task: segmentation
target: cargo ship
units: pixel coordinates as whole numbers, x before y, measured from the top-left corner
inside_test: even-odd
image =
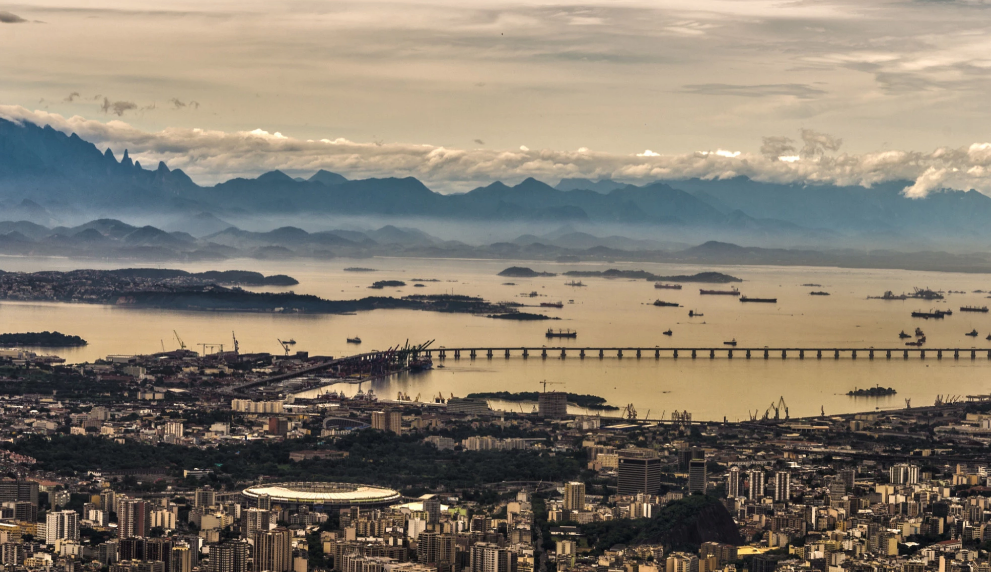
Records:
[[[548,329],[545,335],[548,338],[577,338],[577,332],[569,329],[565,330],[558,330]]]
[[[540,303],[540,307],[542,307],[563,308],[563,302],[558,301],[560,302],[544,302]]]
[[[952,312],[935,310],[932,310],[928,312],[920,311],[914,311],[910,314],[913,318],[936,319],[942,319],[947,315],[951,315]]]
[[[580,281],[573,281],[565,283],[566,286],[577,287],[582,287],[586,286]]]
[[[823,291],[814,291],[810,292],[810,295],[815,296],[828,296],[831,294],[830,293]]]
[[[777,303],[777,298],[755,298],[744,296],[743,295],[740,299],[741,302],[746,302],[769,303]]]
[[[655,283],[654,286],[657,289],[664,289],[681,290],[683,285],[677,284]]]
[[[741,292],[734,287],[729,290],[712,290],[700,289],[700,295],[722,295],[739,296]]]
[[[355,337],[348,337],[347,339],[347,343],[352,344],[361,344],[362,340],[357,336],[353,336]]]
[[[975,337],[975,338],[979,335],[976,329],[972,329],[972,331],[965,334],[967,336],[971,337]]]
[[[673,331],[671,329],[665,330],[667,331],[662,332],[662,334],[667,336],[671,336],[673,335]]]
[[[724,341],[723,343],[724,345],[733,346],[735,347],[737,344],[737,340],[736,342],[735,338],[730,341]]]
[[[680,307],[680,305],[676,303],[662,301],[660,300],[654,300],[656,301],[652,304],[655,306],[662,307]]]
[[[971,306],[965,306],[960,308],[960,312],[971,312],[988,313],[988,307],[986,306],[981,307]]]

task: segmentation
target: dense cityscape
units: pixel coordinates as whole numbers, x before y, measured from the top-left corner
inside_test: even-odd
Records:
[[[320,357],[216,352],[205,356],[186,349],[145,356],[110,356],[95,363],[66,366],[17,350],[6,350],[0,368],[3,397],[0,557],[6,570],[145,572],[387,572],[399,571],[544,572],[553,570],[649,572],[813,571],[987,572],[991,536],[987,449],[991,436],[991,403],[986,396],[946,397],[933,404],[858,414],[791,419],[783,399],[746,423],[697,422],[685,411],[665,419],[641,419],[631,406],[618,417],[568,414],[568,393],[543,390],[532,412],[494,410],[484,399],[438,396],[424,401],[401,394],[394,400],[362,390],[348,398],[335,390],[312,399],[293,396],[315,380],[283,374],[304,370]],[[370,371],[352,371],[352,381],[370,382]]]

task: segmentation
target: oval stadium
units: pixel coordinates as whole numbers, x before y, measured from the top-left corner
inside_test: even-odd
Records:
[[[311,510],[320,512],[353,506],[383,507],[401,501],[401,493],[388,488],[349,483],[319,482],[288,482],[257,485],[241,491],[246,507],[273,508],[277,505],[284,509],[297,510],[302,506],[307,506]]]

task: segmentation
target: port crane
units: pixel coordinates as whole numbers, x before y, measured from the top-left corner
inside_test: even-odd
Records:
[[[624,418],[631,421],[637,421],[637,412],[635,407],[633,403],[629,403],[626,407],[624,411]]]
[[[175,329],[173,331],[175,338],[179,344],[181,350],[186,350],[186,345],[177,333]]]
[[[289,356],[291,344],[287,341],[282,341],[281,339],[277,338],[277,340],[284,350],[284,354],[287,358]]]
[[[202,349],[202,355],[205,356],[209,355],[211,351],[216,351],[219,347],[219,353],[223,355],[223,344],[205,343],[198,344]]]
[[[234,350],[235,355],[239,355],[239,343],[237,339],[234,331],[232,329],[232,335]]]

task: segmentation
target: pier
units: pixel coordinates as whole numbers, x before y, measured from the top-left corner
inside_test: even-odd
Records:
[[[529,347],[475,347],[427,349],[424,353],[429,358],[477,359],[482,357],[490,359],[500,356],[506,359],[517,356],[527,360],[532,357],[565,359],[571,357],[580,359],[613,357],[621,359],[663,358],[680,359],[814,359],[818,360],[829,359],[875,360],[910,359],[991,359],[991,349],[963,348],[880,348],[752,347],[735,347],[723,345],[716,347],[591,347],[539,346]]]

